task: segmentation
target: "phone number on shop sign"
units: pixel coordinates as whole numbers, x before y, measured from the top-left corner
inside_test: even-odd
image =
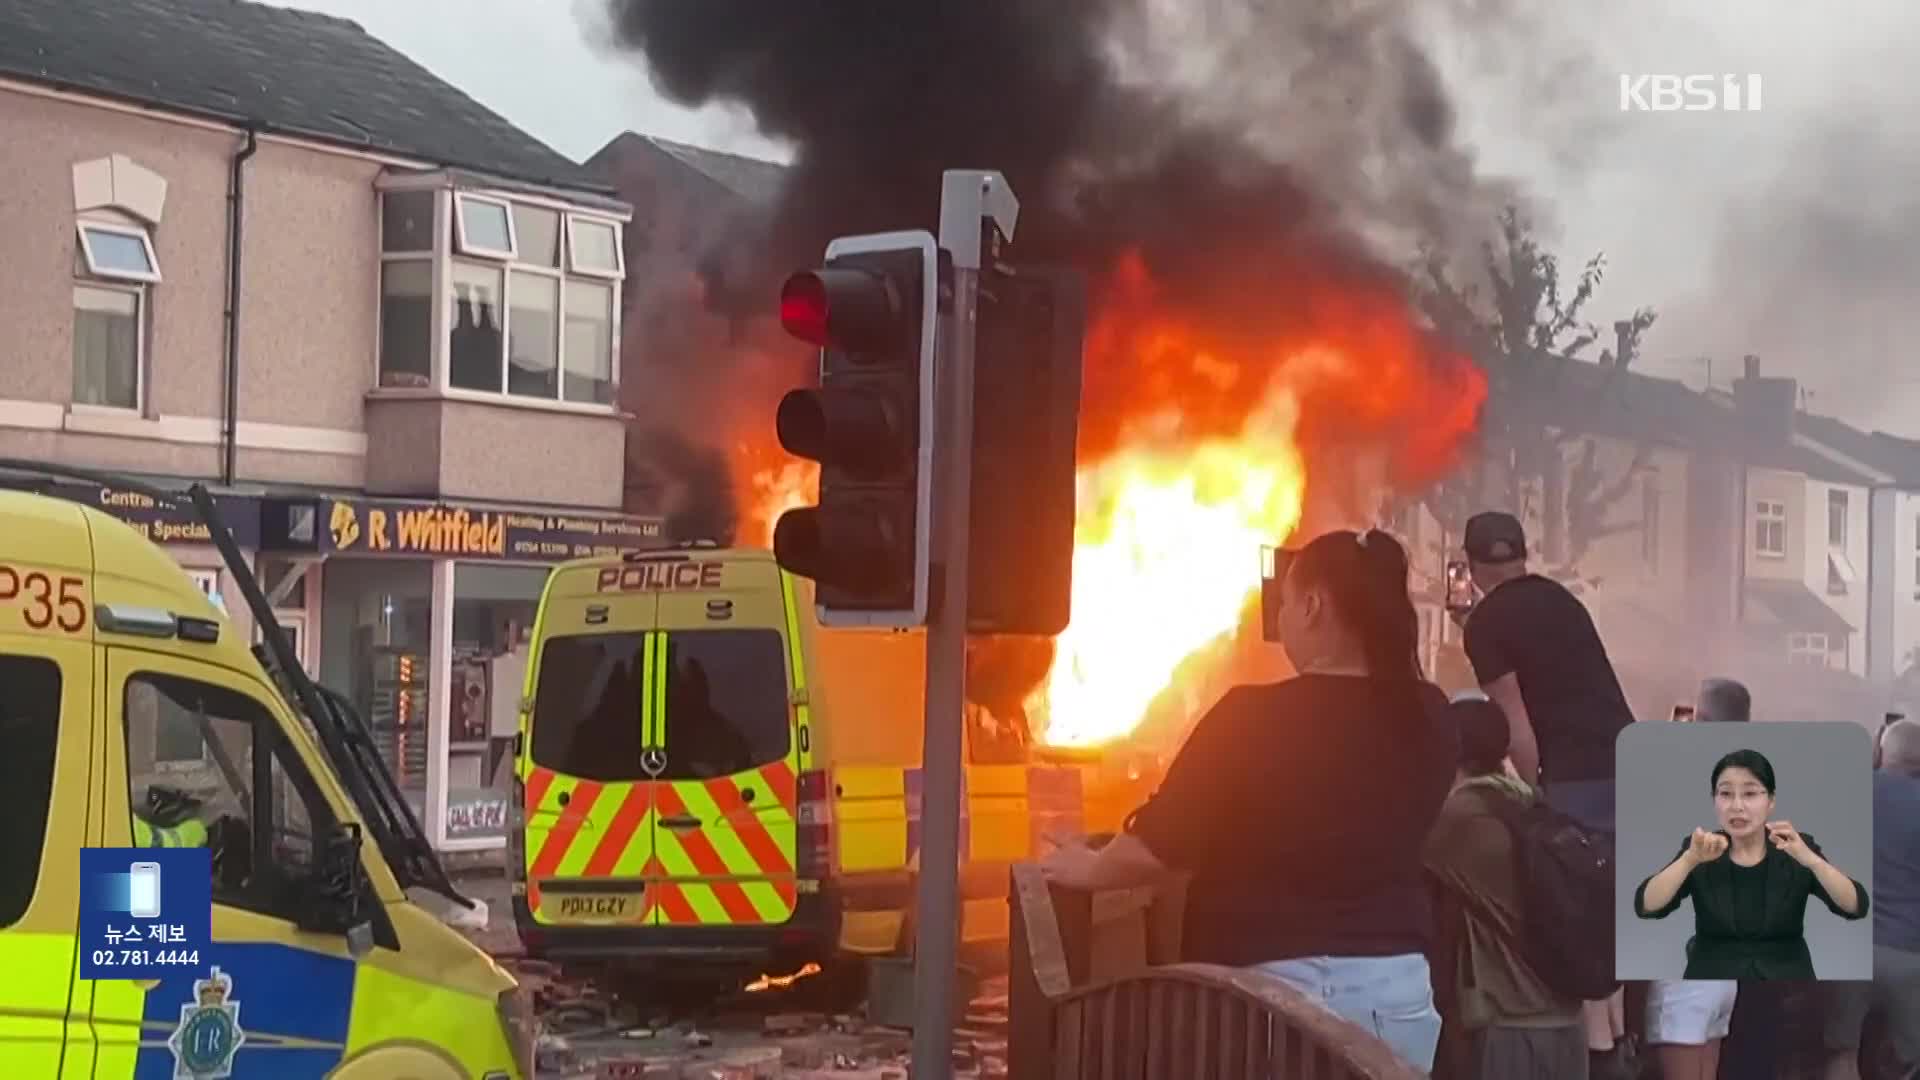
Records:
[[[199,963],[197,950],[164,950],[158,951],[101,949],[91,951],[92,963],[97,966],[112,966],[145,967],[159,965],[195,965]]]

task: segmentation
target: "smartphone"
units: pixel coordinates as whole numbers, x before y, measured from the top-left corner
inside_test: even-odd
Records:
[[[1291,549],[1262,546],[1261,551],[1261,568],[1262,572],[1261,589],[1262,635],[1264,641],[1271,643],[1279,641],[1278,620],[1281,604],[1281,586],[1297,552]]]
[[[1474,605],[1473,583],[1468,565],[1464,560],[1451,560],[1446,565],[1446,588],[1445,607],[1449,612],[1462,613],[1470,611]]]
[[[158,917],[161,912],[160,896],[161,866],[155,862],[133,862],[130,867],[129,878],[129,914],[136,918],[149,919]]]
[[[1681,703],[1673,706],[1670,718],[1671,722],[1694,722],[1696,718],[1695,706],[1691,704]]]

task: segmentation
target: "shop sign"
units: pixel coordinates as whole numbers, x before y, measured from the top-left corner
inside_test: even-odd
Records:
[[[170,501],[161,501],[141,492],[100,485],[57,481],[18,485],[19,487],[94,507],[128,524],[144,537],[159,544],[212,544],[208,528],[201,522],[188,496],[182,493]],[[260,535],[259,504],[255,497],[215,495],[215,504],[221,519],[240,548],[258,548]]]
[[[555,561],[663,547],[664,527],[660,518],[613,517],[473,508],[440,503],[358,499],[324,499],[318,507],[321,526],[309,538],[292,536],[293,529],[269,528],[276,545],[299,546],[302,539],[324,554]],[[308,507],[282,500],[269,511],[276,521],[283,516],[290,522],[302,517]]]
[[[508,798],[499,792],[475,789],[471,790],[456,790],[449,793],[446,823],[448,838],[504,835],[508,825]]]

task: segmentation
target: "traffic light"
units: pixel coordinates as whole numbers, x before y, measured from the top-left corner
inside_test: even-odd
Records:
[[[813,580],[820,621],[831,626],[907,627],[925,624],[928,608],[935,353],[940,261],[933,236],[923,230],[839,237],[827,246],[824,266],[790,275],[780,293],[780,319],[787,332],[821,349],[819,387],[790,391],[779,404],[775,424],[780,443],[792,454],[821,463],[818,504],[784,512],[776,523],[772,545],[777,562],[790,572]]]
[[[1071,270],[1016,266],[982,270],[979,280],[974,369],[974,430],[970,480],[968,626],[973,633],[1055,635],[1069,622],[1076,511],[1076,446],[1087,304],[1083,274]]]

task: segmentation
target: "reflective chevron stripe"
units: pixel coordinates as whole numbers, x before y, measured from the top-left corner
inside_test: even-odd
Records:
[[[649,881],[649,893],[661,924],[738,925],[781,923],[791,918],[795,907],[794,846],[796,782],[789,762],[780,761],[750,772],[707,780],[656,783],[656,810],[660,817],[688,816],[702,823],[692,828],[655,827],[655,859],[662,879]],[[755,790],[755,802],[747,803],[744,790]]]

